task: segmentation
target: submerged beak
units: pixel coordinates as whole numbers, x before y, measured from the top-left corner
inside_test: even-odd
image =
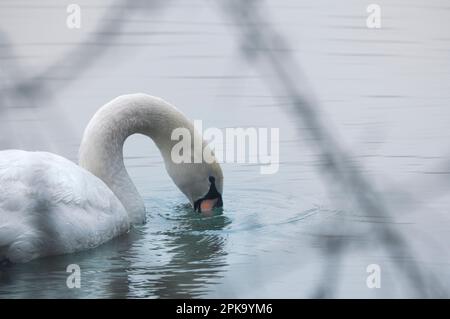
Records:
[[[213,208],[215,208],[219,200],[219,198],[215,198],[217,199],[204,199],[200,204],[200,212],[209,212],[213,210]]]
[[[210,176],[209,178],[210,184],[210,188],[208,192],[204,197],[197,200],[194,204],[194,210],[202,213],[205,212],[210,212],[216,207],[222,207],[223,205],[222,198],[221,194],[217,191],[215,184],[215,180],[214,177]]]

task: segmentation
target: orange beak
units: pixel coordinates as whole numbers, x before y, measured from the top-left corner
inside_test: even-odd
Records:
[[[202,200],[200,206],[201,212],[208,212],[212,211],[216,204],[217,204],[218,200],[218,198],[214,198],[216,199],[208,199]]]

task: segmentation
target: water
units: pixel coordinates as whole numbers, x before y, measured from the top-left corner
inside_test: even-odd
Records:
[[[350,204],[351,196],[322,176],[321,159],[310,142],[306,127],[295,114],[287,111],[291,105],[290,96],[280,95],[272,88],[273,74],[248,63],[242,54],[239,27],[228,20],[218,5],[206,1],[172,2],[148,11],[143,4],[127,11],[120,4],[113,10],[103,1],[80,3],[83,8],[83,27],[79,31],[65,28],[65,3],[48,1],[28,7],[31,2],[0,1],[1,51],[0,61],[1,105],[0,147],[48,150],[75,160],[83,129],[97,108],[117,95],[139,91],[162,97],[177,106],[192,119],[202,119],[205,127],[280,127],[280,171],[272,175],[261,175],[257,165],[224,164],[224,209],[209,216],[195,214],[165,172],[161,158],[152,142],[142,136],[131,136],[125,147],[126,166],[147,205],[148,223],[96,249],[76,254],[36,260],[27,264],[2,267],[0,274],[0,298],[38,297],[49,298],[286,297],[404,297],[449,295],[444,289],[450,282],[448,240],[450,233],[448,182],[450,74],[449,8],[445,1],[378,1],[382,8],[382,30],[367,30],[365,4],[358,1],[316,1],[309,3],[267,1],[267,19],[285,38],[318,100],[326,126],[381,194],[390,210],[388,216],[372,216]],[[82,270],[81,289],[68,289],[66,266],[77,263]],[[381,289],[367,289],[368,264],[380,264],[382,271]],[[396,249],[381,237],[386,226],[403,238],[409,250]],[[10,92],[7,88],[12,83],[24,81],[40,74],[35,84]],[[407,275],[416,266],[420,268],[424,280]]]
[[[182,196],[168,189],[163,189],[155,195],[146,197],[146,205],[149,212],[147,224],[134,229],[128,234],[94,250],[71,255],[54,257],[33,261],[27,264],[7,267],[2,271],[0,295],[11,297],[48,297],[52,298],[91,297],[113,298],[134,297],[156,298],[161,297],[204,297],[222,293],[216,286],[225,281],[228,272],[240,269],[239,277],[247,278],[236,288],[229,288],[228,296],[238,296],[253,288],[252,280],[259,282],[257,273],[263,271],[260,262],[266,263],[274,272],[287,266],[272,257],[295,260],[299,246],[295,242],[299,239],[297,228],[309,223],[319,215],[323,216],[337,214],[314,205],[307,209],[293,210],[290,214],[284,213],[291,207],[293,198],[284,194],[257,188],[241,188],[237,185],[225,198],[229,198],[223,210],[217,210],[211,215],[201,215],[193,211]],[[64,269],[70,264],[78,264],[82,270],[82,289],[67,289],[66,284],[67,274]],[[255,200],[249,200],[247,195],[241,194],[244,190],[252,194],[265,195]]]

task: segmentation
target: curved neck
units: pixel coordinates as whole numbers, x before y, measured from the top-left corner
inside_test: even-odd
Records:
[[[176,142],[171,140],[172,130],[179,127],[185,127],[196,136],[191,122],[180,112],[174,107],[160,99],[142,94],[133,94],[119,97],[103,106],[94,116],[85,130],[79,153],[79,164],[104,181],[120,200],[129,214],[132,223],[141,223],[145,221],[145,207],[142,199],[126,170],[123,159],[123,146],[126,139],[131,135],[138,133],[146,135],[152,139],[161,152],[169,174],[180,189],[189,197],[182,187],[185,182],[172,174],[170,168],[171,162],[170,157],[171,149]]]

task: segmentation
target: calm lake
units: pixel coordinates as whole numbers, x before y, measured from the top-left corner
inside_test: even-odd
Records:
[[[387,213],[378,217],[354,207],[351,194],[323,175],[323,161],[308,132],[309,128],[293,110],[292,96],[278,93],[276,75],[247,52],[243,24],[237,22],[219,1],[182,0],[162,1],[77,1],[81,8],[81,29],[68,29],[66,7],[74,1],[39,0],[0,0],[0,148],[52,151],[77,162],[77,152],[85,126],[98,108],[120,94],[140,92],[162,97],[194,120],[203,120],[203,127],[280,128],[279,171],[274,174],[262,175],[258,164],[224,163],[224,208],[207,217],[194,212],[165,171],[162,158],[151,140],[140,135],[130,137],[124,148],[126,166],[146,203],[148,223],[94,250],[71,255],[53,257],[0,268],[0,298],[236,298],[385,297],[450,296],[450,198],[449,193],[450,151],[450,4],[443,0],[377,0],[381,8],[381,29],[368,29],[366,23],[369,0],[261,1],[260,7],[264,22],[257,25],[258,32],[276,30],[286,43],[278,50],[287,50],[299,65],[301,74],[296,85],[302,89],[305,80],[327,131],[332,133],[352,162],[379,193]],[[76,263],[81,268],[81,288],[68,289],[66,267]],[[381,268],[381,288],[369,289],[367,266],[375,264]]]

